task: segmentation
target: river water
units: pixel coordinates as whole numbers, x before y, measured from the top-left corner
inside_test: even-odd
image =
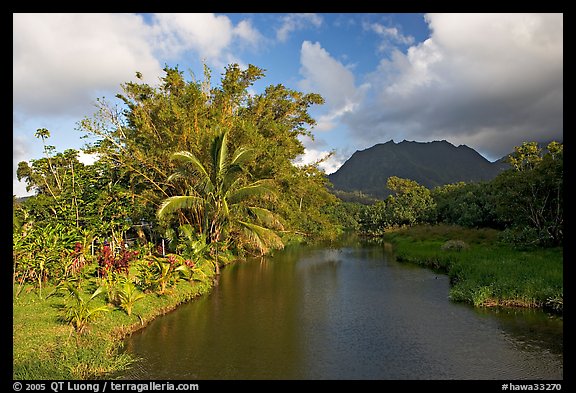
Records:
[[[126,340],[125,350],[140,358],[121,378],[167,380],[194,379],[366,379],[563,379],[563,319],[535,310],[505,309],[477,309],[468,305],[453,303],[448,299],[449,287],[448,277],[418,266],[396,262],[388,247],[349,240],[345,243],[319,246],[290,247],[269,257],[236,263],[223,269],[219,283],[210,294],[181,306],[176,310],[156,320]]]

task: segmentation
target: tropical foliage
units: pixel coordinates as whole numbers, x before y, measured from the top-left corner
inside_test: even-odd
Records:
[[[282,230],[283,226],[275,215],[266,208],[254,206],[255,197],[273,198],[272,189],[266,186],[272,182],[267,179],[247,183],[248,174],[244,172],[244,165],[253,154],[253,150],[239,147],[231,156],[228,152],[227,131],[214,138],[211,148],[211,161],[209,165],[203,165],[196,156],[189,152],[178,152],[173,155],[174,159],[181,160],[192,168],[192,172],[180,171],[173,174],[169,179],[182,181],[188,184],[188,195],[173,196],[166,199],[158,210],[158,218],[164,218],[169,214],[187,209],[192,212],[192,217],[197,218],[197,228],[212,244],[220,244],[222,239],[235,239],[236,245],[240,242],[248,243],[262,253],[268,252],[269,247],[282,248],[283,244],[279,236],[267,226]],[[231,237],[231,232],[237,236]]]
[[[324,103],[319,94],[304,94],[281,85],[267,86],[260,95],[250,93],[253,84],[264,77],[264,70],[250,64],[245,70],[233,64],[226,67],[218,86],[212,86],[211,70],[205,67],[203,81],[187,80],[178,68],[166,67],[158,87],[139,82],[124,83],[117,104],[98,98],[96,113],[80,121],[78,128],[88,140],[84,152],[94,154],[97,159],[90,166],[79,161],[80,151],[70,149],[60,153],[50,143],[50,130],[41,127],[36,133],[44,148],[44,158],[19,163],[17,175],[35,195],[22,201],[13,198],[13,278],[15,299],[27,286],[44,298],[43,288],[56,285],[68,292],[63,319],[81,333],[104,310],[96,299],[101,297],[109,309],[119,308],[131,316],[135,304],[151,293],[165,295],[183,279],[193,285],[207,283],[209,268],[218,273],[221,265],[248,254],[261,255],[284,246],[284,242],[296,238],[334,237],[341,228],[333,213],[340,202],[328,190],[328,181],[316,163],[298,167],[294,162],[304,151],[301,137],[312,137],[310,130],[316,122],[307,112],[312,105]],[[80,288],[101,288],[87,296]]]
[[[258,252],[269,248],[270,244],[256,239],[254,228],[250,228],[254,221],[239,220],[247,223],[241,232],[237,224],[225,229],[218,222],[226,214],[220,204],[223,187],[238,187],[254,184],[271,189],[283,198],[261,198],[259,208],[267,210],[282,218],[285,234],[298,232],[313,236],[332,236],[337,233],[338,224],[323,212],[323,207],[338,204],[337,199],[326,189],[327,181],[317,164],[298,167],[293,162],[305,150],[300,138],[304,136],[312,137],[310,130],[316,123],[308,113],[308,107],[324,102],[318,94],[304,94],[281,85],[269,86],[260,94],[249,94],[250,87],[264,76],[264,71],[250,64],[244,71],[237,64],[226,67],[219,86],[211,86],[211,71],[206,67],[203,81],[187,81],[177,68],[165,67],[165,75],[158,87],[132,82],[122,85],[123,93],[117,96],[124,103],[121,109],[103,100],[98,101],[98,113],[80,122],[80,128],[87,136],[96,140],[90,144],[90,151],[98,153],[101,161],[119,170],[120,177],[124,179],[134,198],[140,218],[152,223],[160,234],[184,224],[193,225],[199,233],[206,233],[210,242],[226,238],[222,230],[227,229],[230,239],[239,240],[230,244],[240,253],[253,249]],[[174,208],[178,202],[191,203],[191,196],[206,198],[207,209],[202,209],[199,204],[191,208],[181,209],[173,220],[159,221],[154,214],[169,197],[182,197],[169,200]],[[235,184],[226,184],[213,176],[222,175],[230,169],[229,177],[239,181]],[[248,231],[253,235],[249,242],[241,241],[234,235]],[[253,200],[247,199],[237,204],[238,211]],[[202,190],[201,183],[216,188]],[[227,143],[217,142],[225,133]],[[238,159],[237,165],[231,165],[231,160]],[[206,229],[207,223],[216,227]],[[252,208],[252,216],[259,214]],[[220,162],[217,153],[222,153]],[[232,153],[241,153],[237,158]],[[205,169],[205,174],[197,163]]]
[[[535,142],[524,144],[515,148],[515,152],[510,157],[510,162],[513,168],[499,176],[493,183],[496,188],[495,209],[500,219],[512,232],[528,234],[527,238],[522,242],[540,245],[561,245],[563,241],[563,145],[553,141],[548,145],[546,150],[539,148]]]
[[[64,307],[64,314],[63,319],[71,325],[80,334],[84,333],[90,322],[94,321],[102,313],[110,311],[106,305],[94,305],[92,301],[106,290],[102,287],[99,287],[86,299],[81,289],[69,282],[65,282],[63,287],[67,293],[67,298]]]

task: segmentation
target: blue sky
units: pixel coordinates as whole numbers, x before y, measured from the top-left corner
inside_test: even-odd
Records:
[[[132,80],[138,70],[149,84],[157,84],[164,65],[177,66],[190,78],[189,70],[201,80],[203,60],[212,70],[212,82],[217,84],[226,64],[255,65],[266,70],[266,76],[252,88],[255,93],[261,92],[268,85],[282,83],[289,88],[322,94],[327,103],[310,109],[318,124],[312,131],[316,140],[303,140],[307,153],[298,162],[310,162],[332,151],[336,154],[322,165],[327,173],[335,171],[352,153],[389,140],[431,141],[444,139],[456,145],[467,144],[491,160],[498,159],[523,141],[561,140],[563,135],[563,14],[284,14],[270,13],[242,14],[13,14],[13,191],[17,197],[28,194],[15,175],[18,161],[42,158],[42,143],[33,136],[38,128],[48,128],[52,135],[49,141],[59,152],[71,148],[80,149],[84,143],[75,123],[93,115],[95,98],[104,97],[113,103],[122,83]]]

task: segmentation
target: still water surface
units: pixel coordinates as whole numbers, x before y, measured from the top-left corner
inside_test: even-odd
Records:
[[[223,269],[219,285],[208,295],[193,301],[158,319],[126,340],[125,350],[141,358],[122,378],[164,380],[193,379],[563,379],[563,320],[535,310],[482,310],[448,300],[449,284],[447,276],[416,266],[396,262],[388,249],[380,245],[371,245],[350,240],[342,244],[288,248],[272,257],[233,264]]]

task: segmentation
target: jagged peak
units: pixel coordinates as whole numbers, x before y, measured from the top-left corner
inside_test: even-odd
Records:
[[[439,185],[463,181],[482,181],[491,179],[501,172],[499,165],[494,165],[474,149],[464,144],[457,146],[446,140],[439,140],[423,142],[404,140],[398,143],[391,140],[354,153],[337,171],[329,175],[336,189],[347,191],[356,190],[377,197],[384,198],[387,194],[385,187],[387,177],[396,176],[412,179],[429,188]]]

